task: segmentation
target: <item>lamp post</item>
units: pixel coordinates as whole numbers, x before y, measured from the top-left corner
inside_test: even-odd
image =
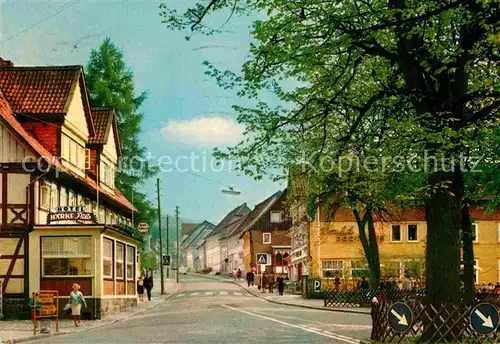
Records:
[[[158,219],[160,247],[160,263],[161,285],[161,294],[164,295],[165,293],[164,279],[163,258],[163,246],[162,239],[161,218],[161,214],[160,193],[160,181],[158,177],[157,180],[157,193],[158,199],[157,197],[158,205]]]

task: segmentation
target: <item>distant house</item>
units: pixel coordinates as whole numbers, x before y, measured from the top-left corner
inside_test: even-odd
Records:
[[[204,244],[204,250],[206,258],[205,263],[205,268],[211,268],[212,271],[221,272],[221,250],[220,239],[227,234],[230,230],[238,225],[247,214],[252,210],[244,203],[235,208],[230,212],[221,220],[210,234],[206,238]]]
[[[198,249],[201,245],[206,236],[210,234],[215,227],[215,225],[207,221],[205,221],[200,224],[182,241],[181,248],[181,252],[183,260],[183,264],[188,268],[188,271],[195,271],[198,264],[199,257],[198,256]]]
[[[276,274],[284,274],[288,275],[288,270],[285,261],[291,253],[291,238],[288,233],[291,227],[292,223],[288,216],[285,205],[287,194],[287,190],[277,192],[256,206],[239,227],[239,239],[243,239],[243,254],[245,270],[255,269],[259,266]],[[265,264],[261,264],[260,259],[265,260]]]

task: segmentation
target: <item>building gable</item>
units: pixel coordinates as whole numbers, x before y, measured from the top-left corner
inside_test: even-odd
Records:
[[[76,83],[74,92],[70,98],[67,113],[64,122],[64,126],[69,129],[72,133],[76,134],[80,140],[83,140],[85,144],[89,140],[90,133],[87,120],[87,116],[85,112],[84,104],[80,87],[79,83]]]

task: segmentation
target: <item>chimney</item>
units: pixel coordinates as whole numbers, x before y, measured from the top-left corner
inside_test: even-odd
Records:
[[[13,67],[14,65],[11,61],[5,60],[4,59],[0,57],[0,68],[3,67]]]

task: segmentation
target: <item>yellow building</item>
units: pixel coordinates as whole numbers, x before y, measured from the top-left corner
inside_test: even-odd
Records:
[[[328,220],[325,212],[318,208],[315,219],[309,223],[310,247],[310,275],[325,278],[333,278],[337,277],[347,282],[368,274],[363,251],[358,236],[358,227],[351,210],[339,208],[332,220]],[[376,227],[380,256],[382,277],[388,277],[401,278],[405,275],[419,277],[424,274],[425,248],[427,230],[424,208],[402,212],[398,217],[398,221],[388,222],[376,222]],[[477,284],[488,283],[495,283],[500,280],[500,211],[492,214],[485,214],[481,208],[473,208],[470,215],[475,221],[473,225],[475,233],[474,249]]]

